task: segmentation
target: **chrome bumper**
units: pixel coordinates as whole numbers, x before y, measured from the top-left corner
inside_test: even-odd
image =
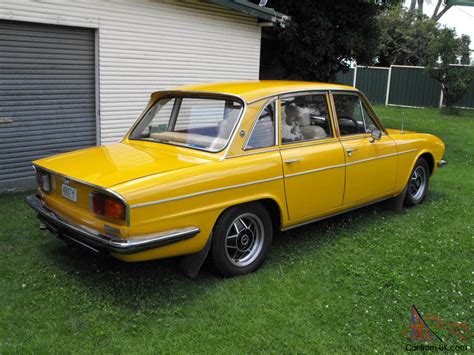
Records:
[[[440,167],[440,168],[445,166],[449,163],[445,160],[443,159],[438,162],[438,167]]]
[[[38,219],[45,224],[48,230],[59,238],[73,243],[96,253],[106,251],[121,254],[131,254],[145,251],[177,242],[193,237],[201,231],[196,227],[189,227],[181,229],[158,233],[150,237],[125,240],[117,237],[113,237],[95,233],[78,226],[65,221],[43,205],[42,201],[38,195],[32,195],[25,198],[25,202],[34,210],[38,213]]]

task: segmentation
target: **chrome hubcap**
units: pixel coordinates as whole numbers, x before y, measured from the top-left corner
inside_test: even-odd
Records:
[[[225,243],[226,255],[229,261],[236,266],[243,267],[252,263],[258,256],[262,250],[264,238],[264,229],[262,221],[257,215],[250,213],[245,213],[236,218],[228,229]]]
[[[416,200],[418,200],[422,197],[425,190],[426,185],[427,175],[425,170],[422,166],[418,166],[413,172],[411,177],[410,184],[410,193],[412,197]]]

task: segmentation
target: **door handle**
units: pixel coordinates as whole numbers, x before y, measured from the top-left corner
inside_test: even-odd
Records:
[[[300,162],[300,159],[293,159],[289,160],[286,160],[285,163],[288,164],[292,164],[298,162]]]
[[[346,148],[346,152],[349,157],[351,157],[353,152],[358,150],[356,149],[358,148],[348,148],[347,150]]]

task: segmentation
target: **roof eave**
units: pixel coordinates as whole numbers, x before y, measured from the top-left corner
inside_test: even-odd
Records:
[[[285,28],[285,24],[291,20],[290,17],[282,13],[278,12],[271,8],[263,7],[257,5],[250,2],[246,0],[204,0],[206,1],[247,15],[258,19],[262,22],[267,23],[277,24]]]

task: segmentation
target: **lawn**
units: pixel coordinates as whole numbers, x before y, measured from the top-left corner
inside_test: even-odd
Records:
[[[432,178],[429,195],[424,204],[400,212],[388,211],[377,205],[368,207],[282,234],[275,242],[268,260],[258,272],[244,277],[225,279],[215,276],[207,265],[196,280],[187,279],[177,268],[176,259],[134,264],[99,258],[67,248],[47,232],[39,230],[34,214],[22,201],[26,193],[0,196],[0,353],[50,352],[150,352],[181,353],[320,352],[403,352],[409,342],[402,332],[409,326],[411,304],[415,304],[424,317],[439,316],[447,322],[464,322],[474,328],[474,267],[473,263],[474,205],[474,111],[463,111],[459,117],[440,116],[437,110],[375,107],[387,127],[400,128],[403,118],[405,129],[434,133],[446,141],[448,166]],[[468,333],[469,339],[460,341],[453,332],[446,343],[473,346],[472,328]],[[446,328],[439,329],[431,323],[437,334],[443,337],[449,335]]]

